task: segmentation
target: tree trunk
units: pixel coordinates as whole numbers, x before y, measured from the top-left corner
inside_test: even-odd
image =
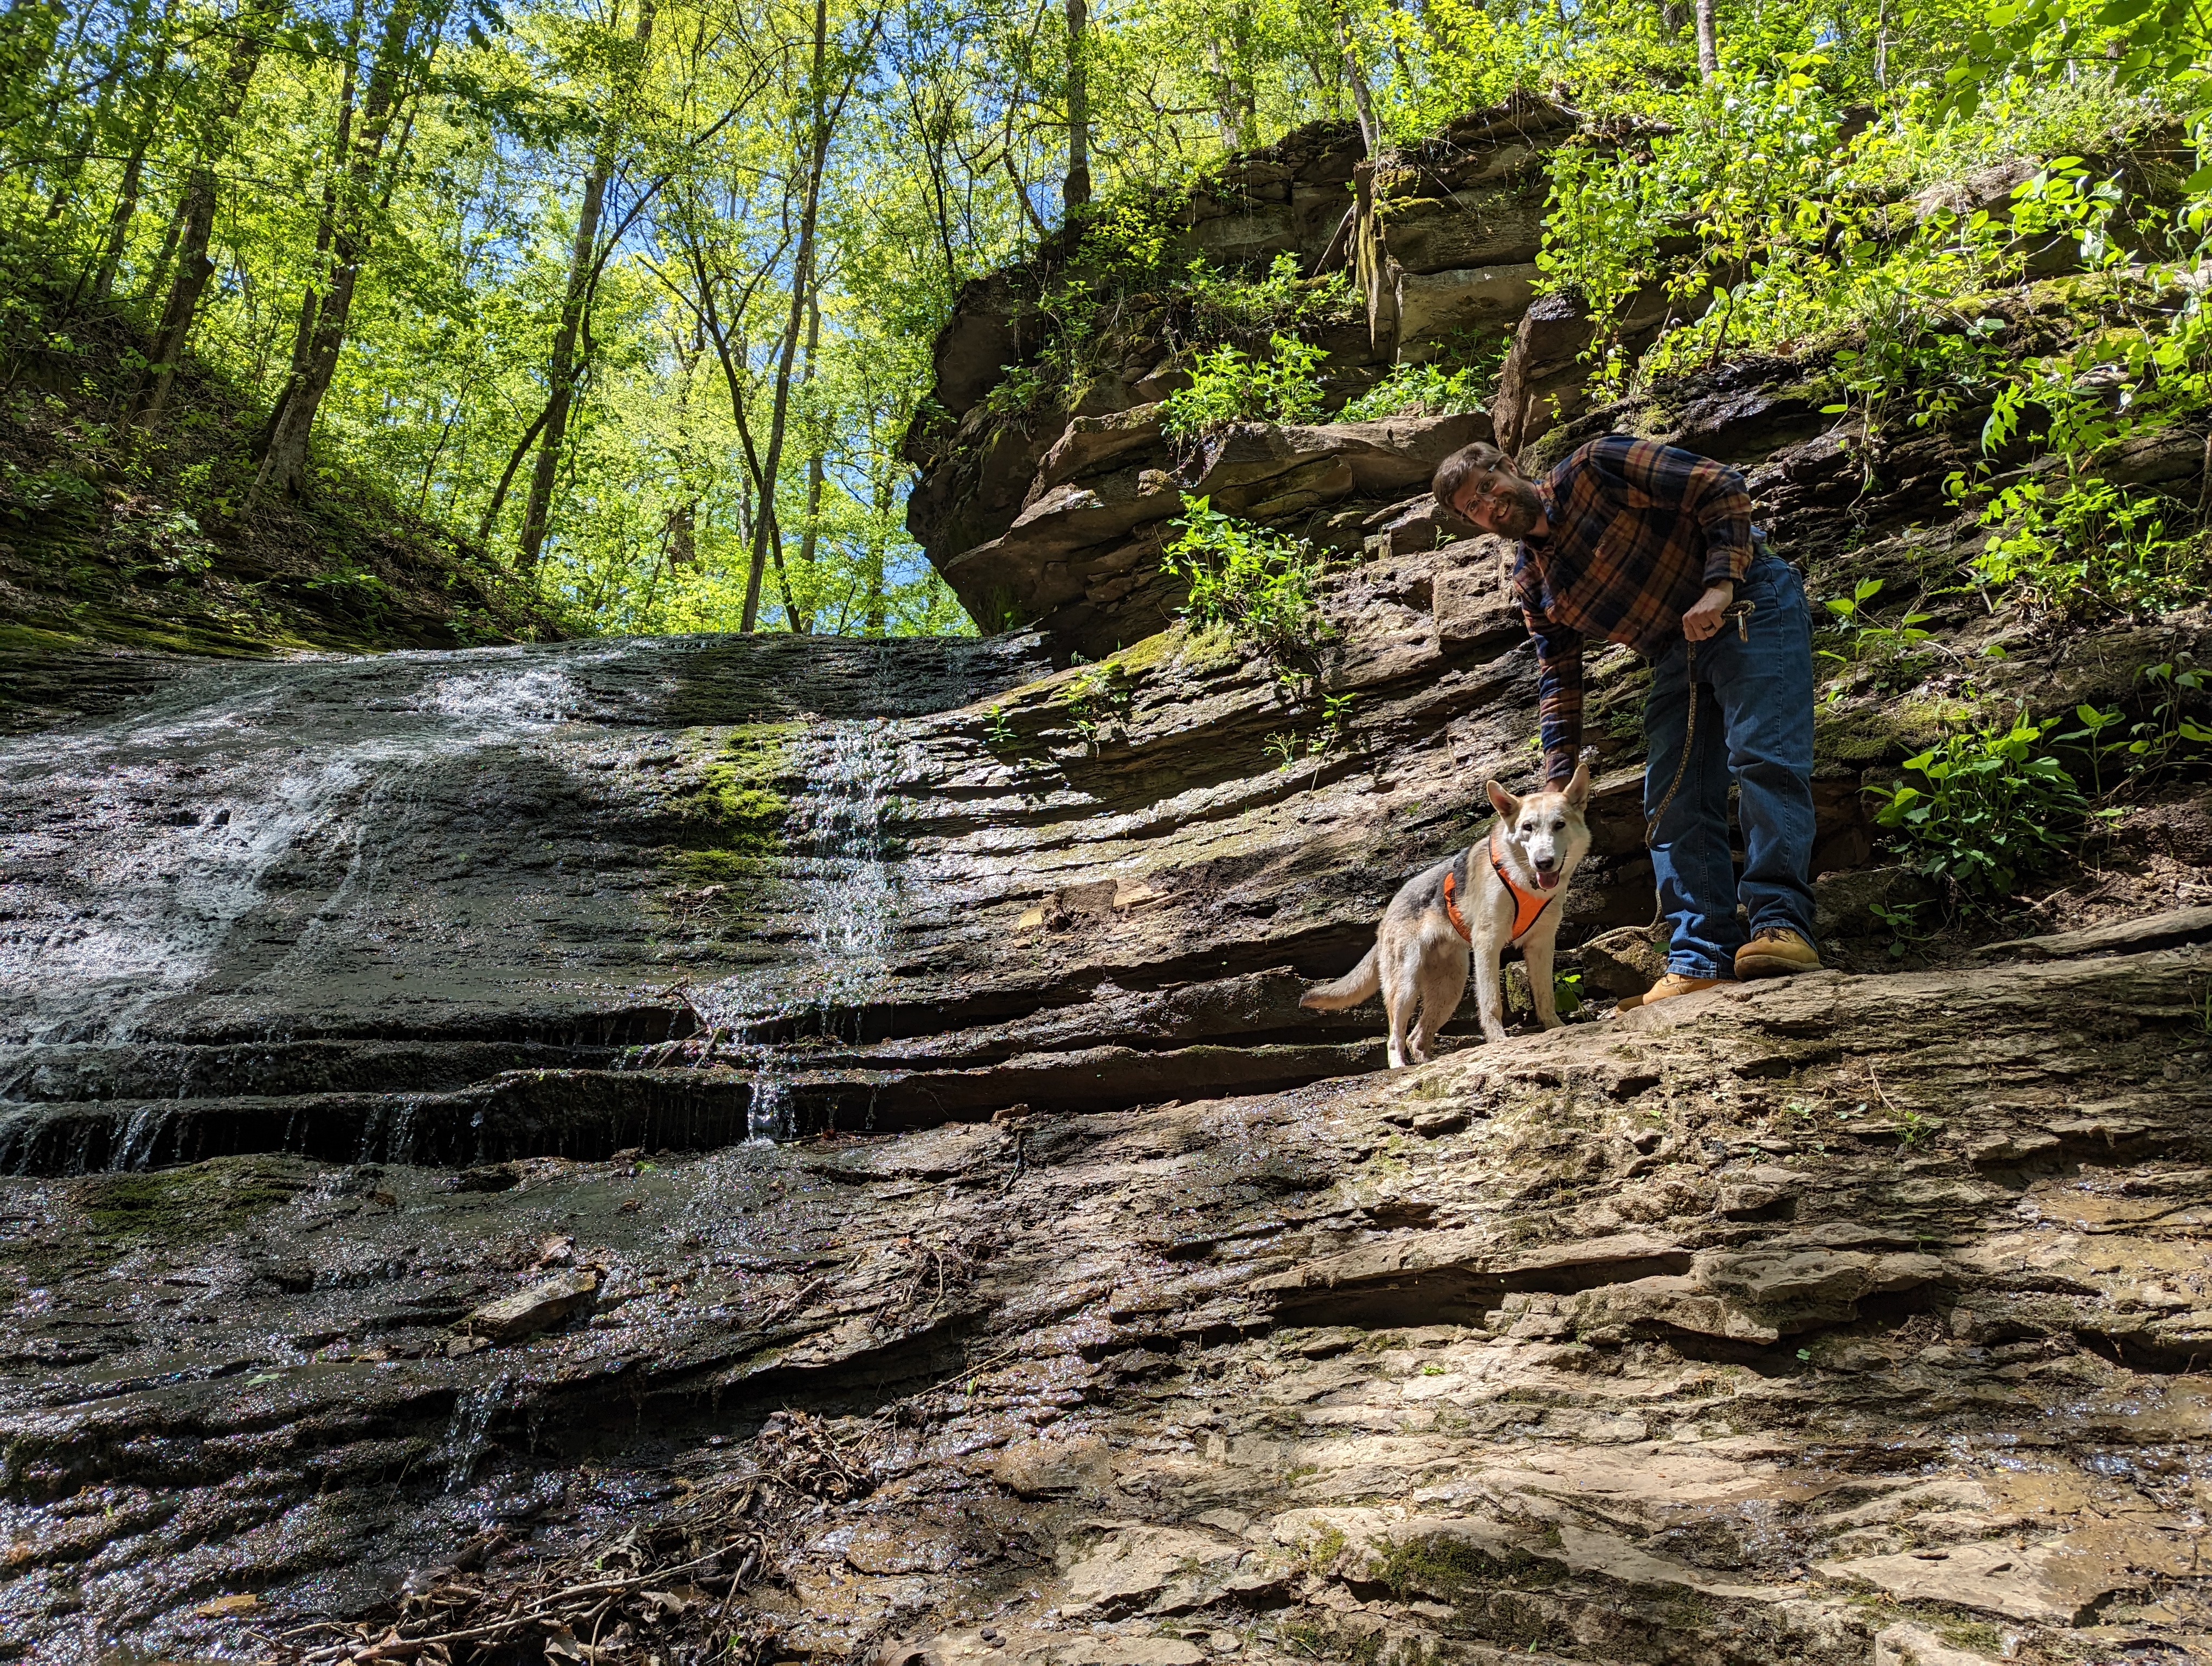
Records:
[[[125,168],[92,289],[91,298],[94,306],[105,305],[111,297],[119,266],[127,248],[130,228],[135,215],[141,188],[144,159],[150,144],[155,124],[152,111],[147,111]]]
[[[811,72],[813,112],[798,246],[794,257],[790,306],[781,347],[768,443],[759,477],[763,504],[756,526],[739,630],[749,635],[757,629],[762,587],[769,561],[775,520],[774,500],[787,435],[793,368],[805,310],[814,281],[815,242],[820,199],[832,131],[851,84],[850,72],[835,112],[830,108],[824,79],[827,57],[827,0],[816,0]]]
[[[179,203],[167,246],[174,249],[175,266],[148,367],[155,378],[149,392],[142,371],[125,397],[125,420],[150,430],[160,420],[214,264],[207,254],[216,207],[216,165],[228,149],[229,132],[256,73],[268,32],[281,14],[283,0],[253,0],[239,12],[238,28],[222,78],[197,143],[197,158]],[[112,285],[111,271],[103,278]]]
[[[880,531],[888,514],[891,483],[879,473],[872,481],[872,506],[874,511],[866,559],[867,587],[864,614],[864,635],[874,640],[884,635],[887,617],[884,548]]]
[[[825,483],[825,461],[820,423],[814,420],[809,450],[805,516],[799,560],[809,568],[815,559],[818,545],[818,523]],[[802,385],[811,387],[816,379],[820,329],[819,301],[817,295],[809,297],[807,336]],[[819,415],[810,410],[810,419]]]
[[[1720,73],[1713,0],[1694,0],[1698,64],[1702,81],[1710,84]]]
[[[779,519],[771,515],[769,525],[772,561],[787,617],[787,627],[793,635],[811,634],[812,617],[798,608],[784,556],[782,532]]]
[[[1358,54],[1357,42],[1347,10],[1341,3],[1333,9],[1346,72],[1352,92],[1365,150],[1370,158],[1379,150],[1381,135],[1366,74]],[[1710,3],[1710,0],[1701,0],[1701,3]]]
[[[1067,114],[1069,132],[1068,164],[1063,188],[1064,217],[1069,217],[1091,200],[1091,179],[1089,156],[1089,121],[1087,76],[1087,0],[1064,0],[1067,44]]]
[[[519,564],[525,572],[535,570],[546,533],[554,487],[576,387],[584,366],[575,350],[598,268],[598,240],[605,190],[613,167],[613,145],[605,136],[585,181],[562,308],[548,362],[549,398],[520,536]],[[655,15],[653,0],[642,0],[633,38],[642,46],[650,40]]]
[[[395,0],[386,22],[362,101],[362,126],[342,177],[331,252],[333,264],[329,285],[315,309],[314,320],[267,428],[249,502],[272,489],[295,491],[304,471],[310,435],[347,337],[350,307],[368,248],[370,190],[395,121],[414,93],[404,86],[416,26],[422,16],[418,0]],[[437,31],[433,27],[428,46],[434,52]],[[404,130],[392,164],[404,148]]]
[[[334,170],[325,178],[313,268],[318,280],[327,267],[335,237],[339,205],[339,176],[334,163],[344,160],[349,152],[356,95],[356,62],[365,0],[355,0],[352,20],[347,38],[347,60],[342,81],[333,149]],[[295,386],[294,380],[311,350],[322,296],[312,280],[303,289],[286,380],[278,391],[255,447],[261,453],[276,430]]]

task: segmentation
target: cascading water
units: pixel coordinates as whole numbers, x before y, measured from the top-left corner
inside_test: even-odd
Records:
[[[689,1035],[696,1016],[725,1026],[760,1073],[753,1132],[786,1133],[793,1032],[835,1029],[868,1001],[888,972],[909,868],[896,852],[896,784],[924,768],[904,718],[955,707],[1037,673],[1034,641],[860,642],[698,636],[224,666],[174,660],[131,708],[0,740],[0,1171],[156,1166],[229,1152],[294,1150],[338,1160],[476,1163],[528,1148],[552,1152],[742,1138],[741,1095],[641,1086],[587,1114],[530,1073],[605,1070],[631,1049]],[[805,779],[777,856],[761,863],[758,932],[690,941],[663,900],[684,885],[683,853],[699,830],[702,776],[744,726],[803,726],[786,772]],[[100,661],[83,664],[88,690],[108,678]]]
[[[787,906],[795,919],[795,955],[789,962],[689,991],[709,1037],[700,1060],[714,1055],[716,1037],[730,1035],[734,1054],[753,1073],[748,1134],[755,1141],[788,1139],[796,1131],[788,1089],[789,1074],[810,1041],[836,1037],[845,1022],[857,1027],[889,977],[907,891],[917,880],[915,866],[898,847],[898,786],[921,776],[929,762],[921,744],[896,721],[880,720],[831,725],[823,736],[800,745],[796,762],[809,785],[788,820],[787,836],[793,848]]]

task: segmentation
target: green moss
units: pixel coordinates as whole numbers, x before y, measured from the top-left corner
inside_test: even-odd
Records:
[[[1381,1565],[1380,1578],[1401,1601],[1414,1595],[1424,1595],[1458,1604],[1473,1594],[1502,1587],[1520,1590],[1540,1590],[1558,1584],[1566,1577],[1563,1566],[1547,1558],[1515,1549],[1503,1557],[1493,1556],[1459,1538],[1440,1535],[1395,1546]]]
[[[1814,751],[1816,760],[1863,763],[1914,754],[1940,738],[1946,729],[1972,717],[1973,708],[1961,702],[1908,698],[1893,702],[1872,702],[1855,711],[1816,713]]]
[[[99,1232],[167,1243],[180,1243],[216,1237],[240,1226],[255,1215],[284,1202],[311,1183],[303,1165],[264,1157],[219,1158],[171,1170],[93,1176],[76,1186],[76,1201],[91,1226]]]
[[[721,749],[698,764],[699,787],[690,801],[686,856],[710,859],[710,865],[726,866],[731,860],[779,856],[786,851],[784,826],[792,806],[781,789],[791,773],[790,748],[804,726],[795,723],[763,723],[737,726],[726,731]]]
[[[1356,1633],[1340,1626],[1325,1626],[1306,1621],[1291,1621],[1282,1626],[1279,1635],[1294,1657],[1347,1662],[1353,1666],[1374,1666],[1380,1658],[1387,1635],[1381,1629]]]
[[[1953,1648],[1992,1652],[2001,1651],[2003,1645],[2002,1635],[1996,1626],[1983,1621],[1959,1621],[1942,1625],[1938,1629],[1938,1634],[1943,1642]]]
[[[1110,658],[1121,666],[1124,674],[1133,678],[1155,666],[1170,661],[1182,646],[1184,633],[1180,627],[1158,632],[1125,648],[1118,648]]]
[[[1301,1541],[1298,1547],[1298,1560],[1312,1572],[1323,1575],[1333,1566],[1346,1547],[1348,1541],[1342,1530],[1333,1525],[1322,1525]],[[1308,1467],[1307,1473],[1318,1473],[1318,1465]]]

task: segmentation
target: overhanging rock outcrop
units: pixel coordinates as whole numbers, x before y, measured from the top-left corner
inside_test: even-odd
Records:
[[[1395,517],[1401,499],[1419,491],[1449,453],[1491,432],[1483,413],[1315,426],[1232,425],[1173,448],[1161,435],[1158,404],[1103,417],[1075,419],[1044,458],[1020,511],[1005,532],[944,562],[945,575],[971,611],[982,617],[1016,617],[1092,656],[1168,627],[1182,594],[1179,582],[1160,571],[1159,556],[1187,498],[1206,498],[1215,508],[1263,522],[1319,520],[1341,543],[1353,543]]]
[[[1194,446],[1163,435],[1158,401],[1188,381],[1193,346],[1170,326],[1173,298],[1140,297],[1114,309],[1118,322],[1083,348],[1088,378],[1050,398],[994,404],[991,388],[1047,354],[1052,323],[1034,301],[1050,283],[1071,282],[1073,241],[1064,234],[1026,264],[970,283],[935,344],[935,399],[908,435],[906,455],[922,470],[908,502],[908,525],[965,605],[988,630],[1030,624],[1048,632],[1060,652],[1095,655],[1158,629],[1180,599],[1180,587],[1157,571],[1161,538],[1186,492],[1331,548],[1352,551],[1396,521],[1399,548],[1467,531],[1429,515],[1416,527],[1382,510],[1419,491],[1447,433],[1490,438],[1489,428],[1403,429],[1340,436],[1327,425],[1266,440],[1241,427]],[[1396,363],[1475,356],[1508,336],[1536,295],[1548,153],[1578,129],[1575,113],[1537,97],[1522,96],[1455,121],[1430,140],[1371,161],[1360,159],[1356,132],[1318,124],[1266,150],[1232,157],[1178,209],[1176,236],[1191,255],[1249,273],[1290,253],[1311,274],[1347,273],[1358,295],[1354,313],[1312,324],[1305,332],[1328,352],[1320,372],[1333,405],[1364,391]],[[1243,344],[1264,353],[1268,329]],[[1395,447],[1404,453],[1397,467],[1379,453]],[[1589,339],[1586,319],[1568,359]],[[1529,410],[1556,409],[1531,395]]]

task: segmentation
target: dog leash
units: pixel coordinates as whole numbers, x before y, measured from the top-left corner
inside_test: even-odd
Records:
[[[1685,739],[1674,776],[1656,810],[1647,818],[1645,833],[1647,850],[1656,854],[1656,834],[1682,781],[1695,745],[1695,719],[1698,703],[1694,670],[1698,643],[1686,644],[1686,671],[1687,697]],[[1747,642],[1747,619],[1755,610],[1754,602],[1738,599],[1723,610],[1723,618],[1735,620],[1740,641]],[[1655,915],[1646,931],[1655,928],[1663,918],[1663,901],[1660,894],[1655,860]]]

